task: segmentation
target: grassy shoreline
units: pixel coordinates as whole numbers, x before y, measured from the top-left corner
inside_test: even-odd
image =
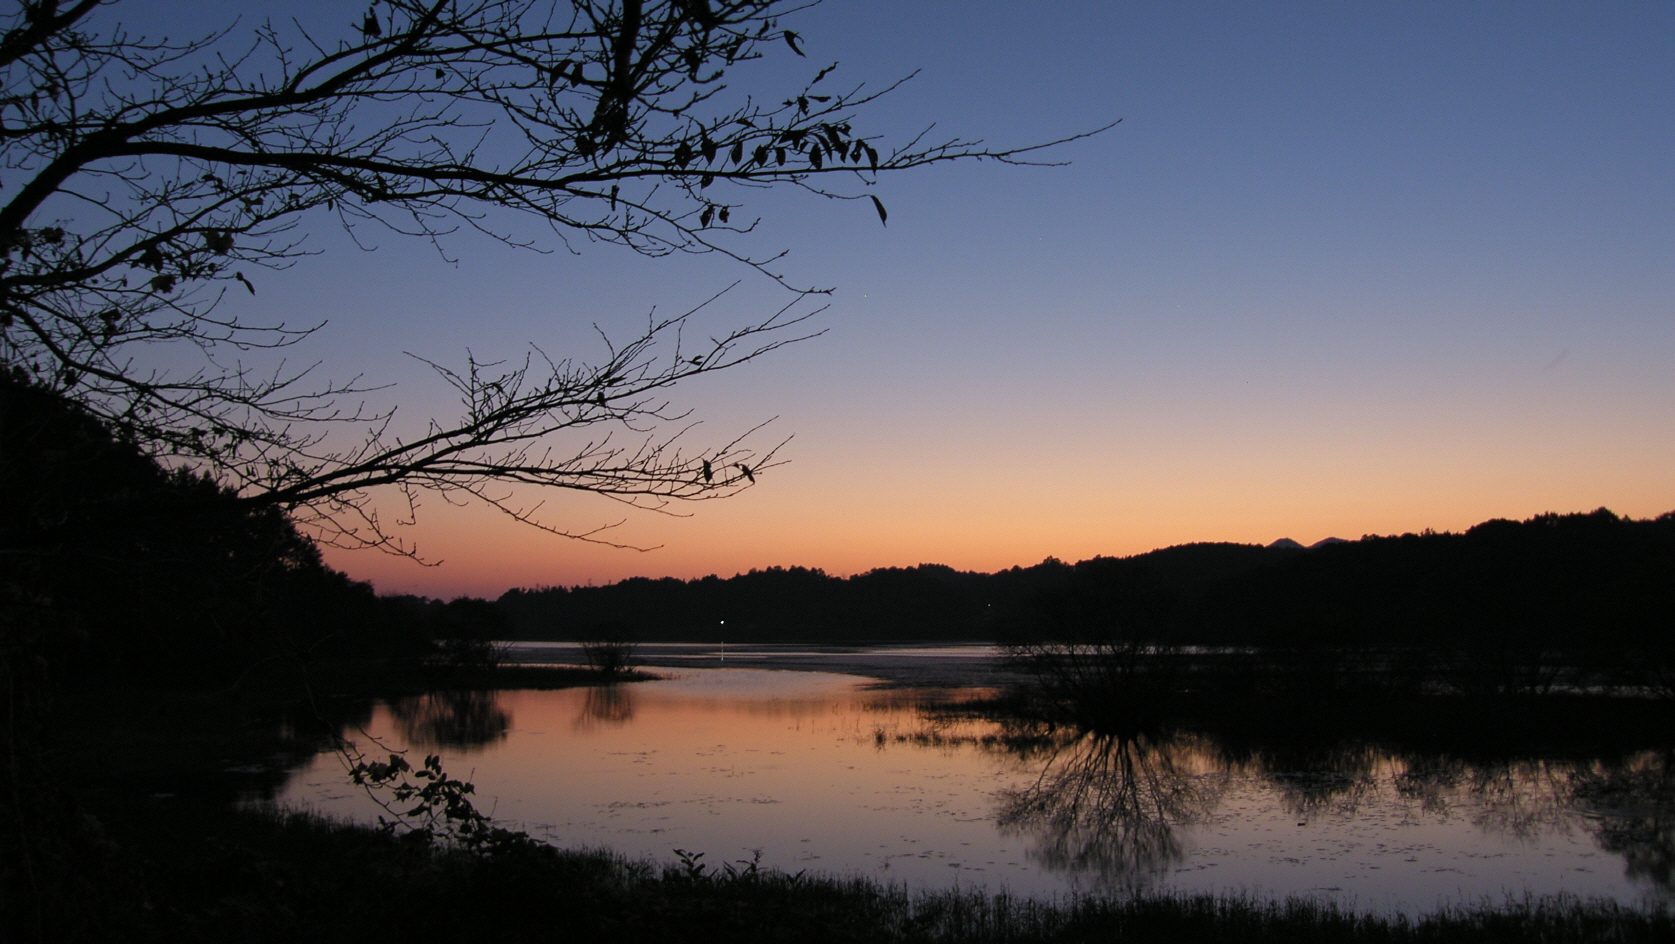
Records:
[[[109,831],[114,852],[105,881],[107,910],[81,929],[89,939],[148,941],[363,941],[385,937],[504,942],[622,940],[761,942],[1070,942],[1081,941],[1526,942],[1650,942],[1675,939],[1675,916],[1608,903],[1551,897],[1493,906],[1448,909],[1416,919],[1360,914],[1308,898],[1270,901],[1232,896],[1148,895],[1046,902],[973,892],[913,892],[864,879],[790,875],[738,863],[716,870],[696,861],[663,865],[631,861],[610,852],[561,850],[530,841],[487,852],[470,852],[304,814],[175,808],[163,805],[150,816],[127,818]]]

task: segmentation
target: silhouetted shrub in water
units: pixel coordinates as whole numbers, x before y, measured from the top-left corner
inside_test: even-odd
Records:
[[[635,644],[622,641],[594,641],[581,644],[584,657],[590,666],[604,675],[615,675],[623,673],[632,666],[633,656],[637,648]]]
[[[617,676],[631,668],[638,645],[630,640],[630,629],[626,623],[615,621],[599,625],[593,632],[590,638],[581,643],[582,654],[589,666],[606,676]]]

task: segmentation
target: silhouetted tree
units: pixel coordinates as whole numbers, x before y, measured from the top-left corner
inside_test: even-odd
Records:
[[[1023,162],[1035,148],[984,150],[978,141],[913,139],[891,148],[859,129],[857,113],[890,89],[838,84],[831,67],[811,68],[809,82],[767,99],[735,94],[726,83],[743,64],[773,51],[804,56],[800,37],[778,19],[806,5],[781,0],[376,0],[317,34],[294,22],[231,27],[194,40],[150,38],[116,19],[143,7],[84,0],[32,0],[0,19],[0,164],[0,361],[79,403],[150,455],[200,468],[247,500],[284,507],[326,539],[350,546],[391,544],[368,503],[369,489],[429,489],[482,500],[533,524],[533,509],[511,503],[489,483],[519,483],[600,493],[637,506],[731,494],[774,461],[737,440],[691,454],[647,431],[676,416],[663,392],[683,379],[735,366],[806,335],[792,307],[695,346],[680,335],[686,316],[657,320],[594,366],[534,353],[520,363],[430,364],[460,394],[462,413],[411,439],[390,434],[384,421],[344,405],[356,384],[318,381],[306,371],[259,374],[215,354],[291,345],[317,328],[245,320],[223,296],[255,291],[261,269],[287,266],[303,254],[301,235],[329,215],[353,233],[370,225],[435,242],[462,228],[538,250],[583,237],[647,254],[718,251],[783,282],[765,258],[747,255],[729,238],[754,228],[739,201],[755,187],[782,185],[869,203],[883,221],[885,207],[865,189],[884,173],[967,157]],[[634,440],[597,439],[570,452],[542,445],[553,434],[606,425]],[[324,429],[351,421],[371,433],[346,445]],[[152,367],[196,352],[203,356],[182,372]],[[520,215],[551,235],[530,241]]]

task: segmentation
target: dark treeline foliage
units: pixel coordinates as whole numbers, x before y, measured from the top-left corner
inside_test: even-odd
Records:
[[[1014,567],[991,574],[958,571],[940,564],[878,569],[844,578],[813,568],[776,566],[724,579],[714,575],[692,580],[635,578],[608,585],[509,590],[497,600],[511,620],[512,639],[593,639],[602,626],[627,627],[640,640],[745,642],[966,641],[1001,638],[1029,622],[1043,606],[1090,579],[1100,582],[1107,573],[1135,574],[1175,595],[1290,557],[1293,550],[1224,543],[1202,543],[1173,547],[1130,558],[1098,558],[1072,565],[1051,558],[1031,567]]]
[[[957,571],[944,565],[924,564],[907,568],[882,568],[845,578],[804,567],[771,567],[724,579],[714,575],[692,580],[634,578],[610,585],[509,591],[497,601],[510,617],[513,639],[593,639],[601,626],[627,626],[640,639],[738,642],[983,640],[1002,637],[1029,619],[1047,601],[1107,572],[1136,573],[1176,594],[1290,557],[1291,550],[1222,543],[1204,543],[1173,547],[1126,559],[1098,558],[1071,566],[1051,557],[1033,567],[1016,567],[990,574]]]
[[[323,565],[317,551],[278,511],[253,509],[200,475],[165,469],[78,406],[13,371],[0,371],[0,618],[0,749],[7,758],[0,799],[0,939],[67,939],[73,919],[105,891],[115,854],[82,800],[112,788],[176,790],[145,773],[148,754],[191,755],[181,743],[201,735],[165,727],[174,743],[148,735],[157,720],[196,709],[201,731],[231,732],[230,743],[244,727],[243,694],[271,671],[327,656],[412,648],[387,603]],[[307,757],[318,743],[278,744],[269,738],[262,753]]]
[[[603,623],[627,623],[644,639],[725,641],[1002,640],[1112,635],[1176,644],[1275,648],[1474,647],[1483,651],[1660,650],[1675,644],[1675,512],[1650,521],[1621,518],[1603,509],[1587,514],[1545,514],[1523,522],[1491,520],[1460,534],[1428,532],[1323,545],[1312,549],[1213,543],[1183,545],[1125,558],[1096,558],[1071,565],[1054,560],[991,574],[960,572],[938,565],[883,569],[843,579],[805,568],[771,568],[724,579],[633,579],[607,586],[510,591],[499,599],[517,639],[582,639]]]
[[[484,600],[460,599],[448,603],[410,596],[382,597],[324,564],[319,551],[278,508],[254,503],[192,471],[166,469],[75,404],[16,375],[0,374],[0,558],[0,604],[9,648],[59,666],[58,683],[105,683],[115,678],[143,685],[225,688],[258,668],[281,662],[296,667],[349,659],[403,659],[470,667],[495,661],[494,643],[508,635],[505,611]]]
[[[58,667],[58,681],[126,680],[220,688],[267,661],[306,661],[332,656],[415,653],[427,645],[413,623],[424,614],[408,602],[379,600],[370,589],[325,566],[315,545],[299,534],[279,509],[254,507],[206,478],[184,470],[166,470],[72,403],[17,376],[0,377],[0,490],[0,549],[7,563],[0,586],[10,645]]]
[[[1269,549],[1265,560],[1243,567],[1229,551],[1205,552],[1231,569],[1182,566],[1181,548],[1128,559],[1082,562],[1011,626],[1012,664],[1030,673],[1032,710],[1083,729],[1128,733],[1151,726],[1200,728],[1206,716],[1250,718],[1254,707],[1314,723],[1323,704],[1373,718],[1446,717],[1491,706],[1511,719],[1532,708],[1531,696],[1563,696],[1569,711],[1585,696],[1675,693],[1675,514],[1635,521],[1600,511],[1485,522],[1463,533],[1370,537],[1308,549]]]
[[[1194,641],[1252,645],[1444,645],[1462,643],[1556,649],[1638,647],[1659,642],[1675,630],[1675,511],[1652,520],[1632,520],[1601,509],[1585,514],[1543,514],[1522,522],[1492,519],[1459,534],[1411,534],[1326,546],[1291,558],[1265,572],[1241,574],[1205,596],[1192,620]]]
[[[260,506],[192,471],[165,468],[80,406],[15,371],[0,371],[0,692],[0,874],[0,940],[67,940],[118,884],[142,887],[140,866],[108,841],[103,823],[151,815],[125,806],[149,796],[190,796],[220,804],[275,789],[285,769],[334,744],[337,731],[367,711],[363,696],[449,682],[494,662],[505,615],[490,602],[386,598],[324,565],[318,550],[278,508]],[[492,723],[458,710],[458,718],[422,719],[450,737],[463,725]]]
[[[1064,565],[1052,560],[1029,570],[1018,568],[992,575],[956,571],[941,565],[880,569],[847,578],[833,577],[818,569],[773,567],[723,579],[713,576],[692,580],[635,578],[607,586],[508,591],[498,601],[511,617],[513,634],[519,639],[590,639],[603,626],[628,626],[639,639],[754,642],[904,640],[970,640],[991,632],[993,613],[1023,600],[1047,584]]]

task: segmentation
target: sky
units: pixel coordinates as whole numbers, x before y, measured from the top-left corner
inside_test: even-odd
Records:
[[[555,496],[543,511],[574,530],[618,523],[611,539],[656,549],[623,550],[549,536],[482,509],[427,499],[404,534],[424,563],[374,552],[328,552],[329,562],[384,592],[495,596],[508,589],[806,565],[839,574],[933,562],[978,572],[1207,540],[1254,543],[1464,528],[1484,519],[1597,509],[1645,518],[1675,509],[1675,11],[1669,3],[1045,3],[830,0],[783,23],[803,35],[806,61],[784,52],[737,76],[739,87],[778,96],[836,60],[833,80],[874,85],[917,75],[862,115],[859,130],[899,141],[917,131],[1019,147],[1122,122],[1106,133],[1049,152],[1067,166],[942,165],[884,178],[874,190],[891,212],[883,227],[869,205],[781,193],[750,195],[761,225],[742,248],[790,252],[781,268],[794,283],[834,288],[815,339],[674,391],[699,425],[685,436],[718,445],[770,418],[755,440],[791,459],[737,497],[646,514],[586,496]],[[449,411],[445,392],[407,353],[458,364],[465,356],[518,357],[532,343],[585,360],[601,353],[594,327],[624,337],[652,311],[676,313],[739,281],[700,321],[710,332],[756,320],[785,302],[782,290],[720,256],[647,259],[604,245],[542,256],[461,238],[444,261],[430,247],[387,236],[366,252],[325,230],[310,237],[320,255],[265,279],[249,311],[328,323],[295,357],[319,357],[324,370],[397,385],[385,393],[405,422]],[[331,24],[341,5],[296,1],[297,18]],[[222,6],[178,7],[181,22],[212,22]]]

